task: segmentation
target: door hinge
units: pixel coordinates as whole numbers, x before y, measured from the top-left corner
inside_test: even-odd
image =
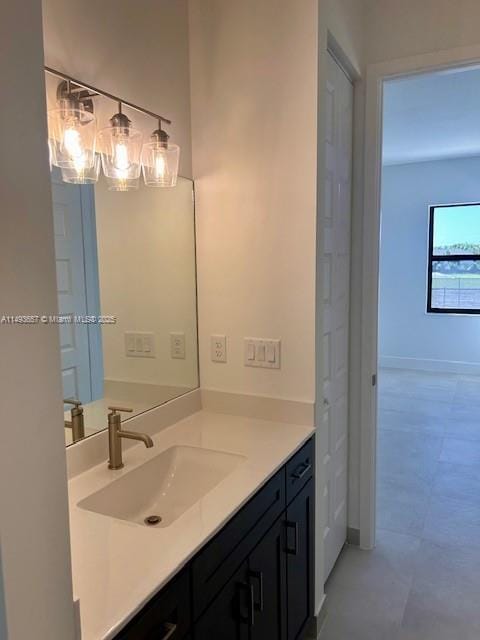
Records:
[[[377,376],[378,375],[374,374],[372,376],[372,385],[374,388],[377,384]]]

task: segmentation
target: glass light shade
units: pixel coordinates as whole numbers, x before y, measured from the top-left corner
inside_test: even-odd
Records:
[[[165,143],[163,144],[158,141],[152,141],[143,145],[142,154],[142,165],[145,184],[148,186],[165,187],[172,187],[176,186],[178,173],[180,149],[178,145]]]
[[[66,168],[61,168],[62,180],[67,183],[76,184],[93,184],[98,182],[101,163],[101,159],[99,154],[95,154],[94,163],[93,167],[89,168],[76,169]]]
[[[138,188],[138,181],[141,171],[141,163],[140,159],[142,146],[142,132],[128,127],[107,127],[99,132],[98,137],[101,154],[103,171],[108,181],[110,190],[124,191]]]
[[[139,177],[130,179],[128,178],[112,178],[106,177],[109,192],[110,191],[118,191],[122,192],[134,190],[138,190],[140,181]]]
[[[60,168],[74,169],[80,171],[94,167],[96,140],[96,117],[91,113],[81,109],[69,108],[61,108],[48,111],[48,124],[52,163]]]

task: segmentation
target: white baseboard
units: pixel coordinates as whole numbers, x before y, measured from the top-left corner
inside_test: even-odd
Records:
[[[387,356],[379,356],[379,364],[381,368],[392,368],[412,370],[418,370],[431,372],[452,373],[471,375],[480,375],[480,363],[429,359],[423,359],[403,357]]]
[[[311,621],[310,627],[307,632],[306,636],[306,640],[318,640],[321,630],[326,618],[327,612],[327,608],[326,604],[327,600],[326,595],[324,593],[320,604]]]
[[[226,392],[201,388],[202,407],[206,410],[216,412],[285,423],[314,426],[314,403],[263,396]]]

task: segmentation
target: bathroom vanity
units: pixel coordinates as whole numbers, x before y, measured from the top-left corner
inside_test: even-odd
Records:
[[[303,638],[313,613],[314,531],[314,428],[217,413],[201,410],[152,436],[155,447],[132,446],[124,452],[125,469],[110,471],[106,461],[69,480],[74,593],[80,602],[82,640],[217,640],[244,639],[294,640]],[[151,526],[145,523],[152,512],[162,518]]]
[[[143,608],[124,630],[117,636],[117,640],[183,640],[187,638],[198,640],[256,639],[265,640],[302,638],[311,616],[313,603],[314,535],[314,487],[313,472],[314,444],[312,439],[306,443],[209,543],[202,548],[182,572]]]

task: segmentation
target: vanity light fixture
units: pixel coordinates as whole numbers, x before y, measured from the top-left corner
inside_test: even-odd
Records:
[[[122,104],[120,101],[118,105],[119,110],[110,120],[110,126],[101,130],[98,135],[101,154],[103,171],[108,180],[109,190],[124,191],[138,189],[141,170],[142,132],[131,127],[131,121],[122,111]]]
[[[48,111],[48,120],[50,135],[50,145],[53,164],[59,167],[81,171],[92,168],[94,164],[96,136],[96,119],[92,112],[87,109],[81,97],[73,92],[70,81],[64,81],[57,87],[57,108]]]
[[[95,183],[99,178],[100,160],[110,190],[123,191],[138,189],[142,168],[146,186],[165,187],[174,187],[177,183],[180,147],[169,142],[169,135],[162,129],[162,124],[172,124],[167,118],[92,86],[79,81],[61,72],[45,66],[45,72],[63,79],[57,90],[57,108],[48,112],[50,163],[62,168],[62,177],[65,182],[77,184]],[[151,140],[142,147],[142,133],[131,126],[131,121],[123,112],[124,106],[156,119],[160,126],[152,133]],[[99,95],[119,103],[118,112],[110,120],[110,126],[102,129],[97,134],[93,100]],[[100,155],[96,154],[97,138]]]
[[[150,142],[143,145],[142,154],[142,165],[145,184],[148,186],[161,187],[172,187],[176,186],[178,174],[179,158],[180,149],[177,145],[169,143],[169,136],[162,128],[162,122],[160,119],[158,129],[152,133]]]

